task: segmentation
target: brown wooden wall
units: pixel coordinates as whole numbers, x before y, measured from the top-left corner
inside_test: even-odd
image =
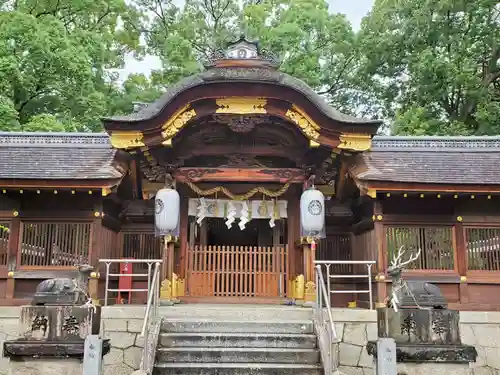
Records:
[[[496,197],[478,196],[451,196],[441,197],[424,195],[423,197],[405,198],[400,196],[383,198],[379,203],[381,211],[379,217],[375,217],[375,224],[383,229],[379,239],[385,259],[382,267],[386,270],[393,256],[402,245],[407,254],[421,250],[421,257],[411,265],[404,275],[408,279],[426,280],[439,286],[452,307],[473,310],[500,310],[500,199]],[[384,290],[383,296],[390,293],[390,281],[385,272],[381,272],[386,278],[378,281],[379,289]]]
[[[452,307],[463,309],[500,309],[500,199],[496,197],[444,196],[405,197],[392,195],[363,203],[355,214],[357,222],[353,226],[338,222],[328,228],[327,237],[318,244],[316,260],[375,260],[374,296],[376,301],[382,302],[390,292],[390,281],[386,271],[392,257],[401,245],[409,252],[422,249],[422,255],[405,274],[406,279],[423,279],[438,284]],[[154,236],[152,223],[121,223],[118,219],[119,206],[96,193],[60,191],[56,194],[28,192],[0,196],[0,304],[26,303],[41,280],[56,276],[75,276],[74,264],[87,262],[97,266],[99,259],[127,257],[149,259],[161,258],[162,244]],[[359,306],[367,307],[367,295],[336,295],[332,302],[334,306],[345,307],[349,301],[357,301]],[[340,279],[334,287],[347,289],[356,288],[366,289],[366,283]],[[336,266],[333,271],[338,274],[361,273],[358,268],[350,266]],[[299,256],[296,265],[289,266],[297,272],[302,269]],[[8,276],[9,271],[14,272],[13,277]]]
[[[39,191],[20,191],[10,192],[0,195],[0,303],[9,305],[29,302],[38,284],[45,279],[55,277],[74,277],[76,273],[75,264],[87,263],[96,266],[100,257],[117,250],[114,246],[116,233],[103,224],[104,209],[102,204],[103,198],[100,191],[73,191],[69,190]]]

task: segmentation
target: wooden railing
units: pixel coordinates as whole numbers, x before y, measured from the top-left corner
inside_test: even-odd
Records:
[[[18,253],[18,265],[29,267],[72,267],[77,264],[89,263],[92,222],[76,223],[54,223],[22,221],[21,226],[21,231],[20,250]]]
[[[162,246],[161,237],[155,237],[154,233],[125,232],[121,234],[122,238],[122,243],[123,245],[121,254],[119,257],[123,258],[138,259],[162,259]],[[140,263],[133,266],[137,267],[137,271],[147,271],[147,265]]]
[[[98,259],[117,259],[122,257],[122,253],[119,247],[118,239],[119,233],[113,231],[113,230],[103,227],[101,230],[100,238],[101,250],[100,254],[98,254]],[[111,266],[111,272],[117,273],[119,269],[117,262]],[[102,263],[99,271],[104,272],[104,266]]]
[[[189,296],[196,297],[212,296],[219,297],[277,297],[286,295],[288,264],[288,250],[287,246],[269,247],[227,246],[196,246],[188,250],[187,285]]]
[[[500,228],[466,227],[465,230],[465,243],[467,254],[467,263],[469,271],[500,271]]]
[[[385,236],[385,246],[389,262],[402,245],[408,256],[410,252],[415,253],[421,250],[421,255],[416,261],[408,265],[408,269],[421,270],[430,270],[451,271],[455,269],[455,252],[453,236],[453,226],[391,226],[384,226]]]
[[[351,236],[348,232],[347,234],[334,234],[320,240],[316,252],[316,260],[319,261],[333,260],[344,261],[352,261],[351,240]],[[352,264],[335,264],[331,266],[331,272],[339,275],[346,274],[350,274],[353,272],[353,268]]]
[[[377,245],[377,241],[376,234],[374,228],[360,233],[353,235],[352,244],[352,260],[357,261],[377,261],[378,257]],[[358,274],[360,273],[364,273],[365,269],[365,265],[354,264],[352,273]],[[376,268],[374,267],[373,271],[376,272]]]

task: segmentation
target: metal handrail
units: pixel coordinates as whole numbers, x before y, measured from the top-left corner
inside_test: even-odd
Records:
[[[321,265],[316,265],[316,293],[315,316],[315,325],[319,340],[319,346],[325,375],[332,375],[337,366],[336,361],[336,357],[333,352],[333,346],[337,341],[337,336],[334,324],[329,295],[325,283],[321,270]],[[326,322],[324,314],[325,309],[327,313],[328,322]]]
[[[147,304],[141,332],[141,336],[145,336],[148,324],[152,320],[157,316],[158,309],[158,305],[160,281],[160,262],[156,262],[153,274],[151,286],[148,292],[148,300]],[[150,318],[151,311],[152,314]]]
[[[160,322],[157,322],[160,286],[160,270],[161,262],[156,262],[153,272],[153,275],[150,287],[148,291],[148,301],[146,307],[141,333],[141,335],[144,339],[144,343],[141,358],[140,368],[148,375],[152,374],[155,359],[157,340],[158,342],[159,328]]]
[[[104,263],[106,267],[105,286],[105,290],[104,305],[107,306],[108,304],[108,293],[111,292],[148,292],[148,294],[151,289],[151,272],[153,265],[159,263],[161,264],[164,261],[161,259],[100,259],[99,262]],[[109,288],[109,277],[112,276],[117,276],[115,275],[130,277],[130,278],[137,277],[141,277],[148,276],[148,285],[147,289],[121,289],[119,288],[115,289]],[[120,274],[110,273],[110,268],[112,263],[120,263],[147,264],[148,268],[147,274],[143,273]]]
[[[330,260],[328,261],[313,261],[319,271],[322,272],[321,267],[322,265],[326,266],[326,273],[328,281],[326,287],[327,287],[328,295],[329,296],[333,294],[369,294],[369,309],[372,310],[374,306],[373,305],[373,298],[372,275],[372,267],[377,261],[338,261]],[[341,278],[349,278],[353,279],[358,278],[368,278],[368,289],[352,290],[331,290],[331,285],[330,283],[332,279],[338,279]],[[358,264],[367,266],[367,274],[361,274],[331,275],[330,270],[331,265],[339,265],[354,265]]]

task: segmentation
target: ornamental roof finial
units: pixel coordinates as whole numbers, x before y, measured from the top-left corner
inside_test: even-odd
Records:
[[[237,40],[228,44],[225,49],[218,49],[212,55],[209,60],[204,63],[206,68],[214,67],[241,66],[258,66],[272,68],[277,68],[280,64],[279,59],[272,53],[259,47],[259,43],[256,41],[249,41],[243,32]]]

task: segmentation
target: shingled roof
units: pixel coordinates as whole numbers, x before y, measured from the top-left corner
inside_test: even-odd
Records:
[[[115,155],[117,151],[111,148],[109,137],[106,133],[32,133],[0,132],[0,179],[74,180],[111,180],[123,177],[123,173],[114,162]]]
[[[500,137],[442,137],[438,136],[428,137],[414,137],[378,136],[373,139],[371,150],[359,155],[356,164],[350,171],[351,175],[355,178],[364,181],[368,181],[437,184],[483,184],[500,185],[500,174],[497,169],[500,164]]]

